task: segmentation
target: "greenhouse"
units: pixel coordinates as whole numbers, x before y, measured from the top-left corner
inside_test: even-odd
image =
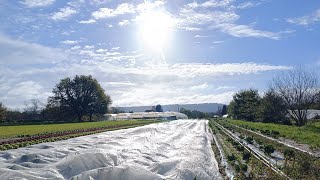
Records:
[[[187,115],[177,112],[136,112],[132,113],[127,113],[111,114],[107,114],[106,116],[108,120],[121,120],[138,119],[154,119],[171,120],[184,119],[188,119]]]

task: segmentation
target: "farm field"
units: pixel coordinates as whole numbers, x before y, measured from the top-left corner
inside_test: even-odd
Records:
[[[10,126],[0,126],[0,139],[2,138],[6,138],[15,137],[23,135],[32,135],[45,133],[58,132],[75,130],[84,129],[96,128],[116,126],[131,125],[136,124],[151,123],[156,121],[144,120],[131,120],[129,121],[105,121],[93,122],[71,123],[58,124],[36,125],[32,125]]]
[[[4,126],[0,127],[2,136],[0,136],[0,151],[2,150],[15,149],[36,144],[47,142],[51,142],[63,140],[102,132],[120,129],[130,128],[149,124],[158,122],[162,122],[158,120],[128,120],[126,121],[112,121],[90,122],[79,123],[59,124],[38,125],[14,126]]]
[[[228,122],[232,124],[236,125],[256,131],[260,131],[270,133],[275,132],[279,132],[278,136],[286,138],[291,139],[299,143],[308,144],[313,149],[320,149],[320,122],[313,122],[307,125],[301,127],[284,125],[268,123],[253,122],[249,122],[238,120],[230,120],[229,118]]]
[[[216,119],[210,121],[210,126],[213,132],[213,135],[217,141],[213,145],[213,149],[216,153],[216,159],[220,159],[219,166],[224,174],[241,179],[266,177],[272,179],[317,179],[319,176],[320,168],[319,170],[320,161],[316,154],[310,153],[295,147],[279,142],[275,139],[269,138],[260,134],[260,135],[253,132],[246,125],[245,128],[240,128],[241,122],[235,126],[230,123],[235,120]],[[261,123],[258,125],[262,126],[264,124]],[[271,135],[277,134],[273,132]],[[269,128],[269,131],[272,132]]]
[[[177,120],[168,122],[151,124],[145,126],[118,130],[74,138],[62,141],[39,144],[22,148],[4,151],[0,152],[0,179],[20,178],[24,179],[121,179],[125,180],[134,179],[146,180],[151,179],[184,179],[188,180],[199,179],[223,179],[219,172],[217,162],[211,149],[211,137],[207,120]]]

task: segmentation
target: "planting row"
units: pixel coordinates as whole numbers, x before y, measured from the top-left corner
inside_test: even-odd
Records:
[[[252,178],[256,179],[260,178],[264,179],[268,178],[277,179],[286,179],[273,171],[270,167],[263,163],[248,149],[243,146],[238,142],[228,136],[224,130],[211,121],[210,123],[213,130],[214,135],[220,144],[224,155],[227,160],[227,165],[224,165],[224,167],[227,171],[228,178],[231,179],[232,177],[236,179],[245,179]],[[214,144],[214,150],[217,145],[218,144]],[[222,159],[225,157],[217,158],[218,159]],[[232,175],[230,178],[230,173]]]
[[[55,132],[38,134],[34,135],[30,135],[20,136],[20,138],[16,138],[12,139],[4,140],[0,142],[0,150],[3,150],[14,149],[31,145],[46,142],[52,142],[61,140],[65,140],[71,138],[88,135],[102,132],[110,130],[114,130],[127,128],[139,126],[154,123],[154,121],[148,121],[150,122],[145,122],[123,125],[114,126],[110,126],[95,128],[82,129],[67,131]]]
[[[259,151],[263,152],[267,157],[268,161],[288,176],[293,179],[317,179],[320,174],[320,159],[305,152],[287,146],[283,144],[266,137],[260,135],[251,131],[246,130],[242,128],[229,124],[228,121],[222,120],[217,120],[217,122],[229,131],[234,135],[242,142],[246,143],[250,147]]]

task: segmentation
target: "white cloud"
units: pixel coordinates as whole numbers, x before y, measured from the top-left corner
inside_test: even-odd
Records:
[[[119,22],[118,25],[121,26],[126,26],[130,24],[129,20],[123,20]]]
[[[136,10],[139,12],[143,12],[157,8],[162,6],[167,3],[165,2],[167,1],[161,0],[157,0],[153,2],[146,1],[143,3],[139,4],[136,6]]]
[[[92,13],[92,17],[96,19],[101,19],[115,17],[121,15],[133,13],[135,12],[135,9],[133,5],[127,3],[123,3],[119,5],[118,6],[116,9],[104,8],[100,8],[99,10]]]
[[[19,40],[15,40],[8,37],[4,35],[0,34],[0,49],[1,59],[0,64],[29,64],[46,63],[50,63],[55,62],[61,60],[63,60],[68,57],[59,49],[54,48],[50,48],[39,44],[26,42]]]
[[[294,18],[291,18],[287,19],[287,22],[298,25],[305,25],[305,26],[316,23],[316,22],[320,22],[320,9],[317,10],[310,15]]]
[[[218,30],[228,34],[235,37],[246,37],[267,38],[277,40],[281,38],[282,32],[274,32],[262,30],[255,29],[254,27],[247,25],[241,25],[236,22],[241,18],[236,12],[237,8],[233,3],[233,0],[224,0],[220,1],[214,0],[210,0],[200,4],[195,2],[188,4],[181,8],[177,17],[176,18],[176,23],[177,27],[187,30],[209,30]],[[244,4],[240,4],[240,8],[248,8],[252,6],[256,6],[260,4],[260,2],[255,3],[253,2],[248,2]]]
[[[79,41],[71,40],[65,40],[60,42],[63,44],[70,45],[72,45],[79,43],[77,42]]]
[[[129,81],[126,81],[122,82],[108,82],[103,84],[106,86],[114,86],[119,87],[120,86],[122,87],[125,86],[123,87],[132,86],[138,85],[136,83],[128,82]]]
[[[74,46],[67,50],[70,58],[62,57],[55,57],[58,59],[67,59],[69,60],[44,66],[18,66],[13,68],[5,66],[0,66],[0,100],[10,107],[19,107],[25,101],[35,98],[40,98],[45,102],[55,84],[62,78],[82,74],[87,75],[91,75],[97,79],[105,90],[107,94],[111,95],[114,105],[122,106],[127,105],[142,105],[160,103],[164,104],[171,103],[190,103],[217,102],[226,103],[232,98],[232,94],[238,89],[227,88],[227,86],[233,86],[238,87],[238,84],[220,82],[229,79],[237,79],[235,83],[238,83],[238,77],[251,75],[250,77],[270,71],[280,71],[290,69],[290,67],[251,63],[232,63],[216,64],[190,63],[180,64],[182,63],[164,65],[160,63],[154,63],[154,60],[138,51],[136,52],[120,52],[121,48],[115,47],[109,50],[100,46],[86,45],[88,46]],[[32,51],[30,55],[25,59],[32,59],[31,63],[41,63],[41,61],[34,61],[37,54]],[[45,56],[41,59],[47,60],[53,58],[56,54],[48,54],[49,58]],[[25,42],[25,46],[16,48],[24,50],[31,45]],[[27,92],[28,96],[21,96],[18,94],[23,94],[20,89]],[[4,47],[9,47],[7,42]],[[1,46],[0,51],[4,50]],[[5,58],[9,62],[10,59]],[[18,43],[14,41],[11,43]]]
[[[202,28],[192,27],[185,27],[183,28],[187,31],[200,31],[201,29]]]
[[[199,90],[208,88],[208,84],[206,83],[204,83],[199,85],[193,86],[190,88],[193,90]]]
[[[41,7],[49,6],[50,5],[54,3],[56,1],[54,0],[25,0],[21,2],[21,3],[30,8]]]
[[[280,39],[280,34],[282,33],[274,33],[274,32],[258,30],[246,25],[227,24],[222,24],[219,26],[221,29],[221,30],[233,36],[238,37],[249,37],[264,38],[268,38],[276,40]]]
[[[69,49],[71,50],[77,50],[81,48],[81,46],[73,46],[73,47]]]
[[[205,38],[210,36],[202,35],[196,35],[193,37],[198,38]]]
[[[206,1],[202,3],[193,2],[186,5],[187,7],[192,8],[210,8],[225,7],[225,8],[231,5],[231,3],[235,0],[209,0],[207,1]]]
[[[96,22],[96,20],[92,19],[88,19],[90,20],[84,20],[78,22],[81,24],[92,24]]]
[[[224,43],[224,41],[214,41],[211,43],[216,44]]]
[[[261,2],[257,2],[247,1],[249,2],[244,2],[238,5],[237,8],[240,9],[246,9],[258,6],[262,3]]]
[[[47,98],[51,95],[50,91],[47,92],[40,84],[33,81],[27,80],[29,81],[23,81],[16,84],[12,84],[6,92],[2,93],[0,93],[1,95],[1,101],[5,102],[8,107],[11,108],[20,108],[20,109],[24,107],[24,102],[28,101],[32,99],[39,99],[41,103],[42,102],[46,102]]]
[[[231,86],[220,86],[215,89],[217,90],[223,90],[230,89],[234,89],[237,87]]]
[[[186,78],[191,78],[205,76],[211,76],[232,75],[251,74],[268,71],[279,70],[287,70],[291,67],[283,66],[279,66],[267,65],[252,63],[236,63],[214,64],[201,64],[193,63],[191,64],[178,64],[158,66],[153,68],[148,67],[134,68],[127,68],[126,72],[135,74],[146,75],[172,75],[181,77]]]
[[[120,47],[112,47],[112,50],[116,50],[120,49]]]
[[[65,8],[61,8],[59,12],[52,13],[54,14],[51,16],[51,20],[52,19],[56,21],[61,20],[66,20],[72,16],[73,15],[78,13],[78,11],[70,7],[63,7]]]

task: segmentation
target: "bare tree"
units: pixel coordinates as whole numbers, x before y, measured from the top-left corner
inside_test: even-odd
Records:
[[[32,99],[28,102],[24,102],[25,106],[25,107],[24,111],[30,114],[36,115],[34,114],[39,114],[40,112],[43,108],[43,104],[40,100],[36,99]]]
[[[314,103],[317,97],[317,93],[319,93],[319,82],[317,76],[315,72],[310,70],[310,71],[302,67],[298,67],[280,75],[273,79],[273,82],[270,88],[276,92],[278,96],[282,98],[286,106],[291,117],[296,121],[296,125],[301,126],[306,124],[308,110]]]
[[[6,113],[7,109],[0,101],[0,122],[4,120],[5,120],[6,116]]]

